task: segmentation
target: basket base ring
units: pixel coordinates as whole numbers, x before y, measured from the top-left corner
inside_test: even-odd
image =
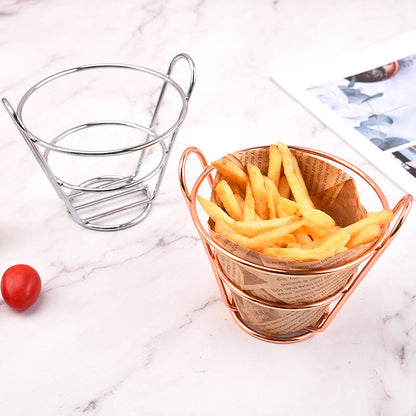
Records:
[[[85,228],[98,231],[114,231],[128,228],[144,220],[150,212],[154,196],[147,185],[142,183],[132,182],[131,177],[109,176],[102,176],[90,179],[81,184],[80,186],[88,185],[92,190],[87,192],[83,191],[73,191],[67,197],[67,210],[72,219]],[[93,192],[94,187],[98,188],[102,191],[105,191],[106,187],[110,187],[114,184],[118,184],[116,190],[110,190],[106,192]],[[122,214],[124,222],[107,220],[108,218],[120,216]]]
[[[307,328],[303,330],[299,331],[294,334],[282,335],[269,335],[259,331],[250,326],[243,320],[241,316],[237,310],[230,310],[231,314],[237,325],[247,333],[252,336],[258,339],[272,343],[277,343],[282,344],[299,342],[309,338],[316,334],[316,331]]]

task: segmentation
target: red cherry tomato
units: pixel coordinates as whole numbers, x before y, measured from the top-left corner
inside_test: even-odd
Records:
[[[39,275],[35,269],[30,266],[23,264],[20,264],[9,267],[3,275],[1,282],[1,292],[4,300],[11,308],[18,310],[24,310],[30,307],[37,299],[41,290],[41,280]]]

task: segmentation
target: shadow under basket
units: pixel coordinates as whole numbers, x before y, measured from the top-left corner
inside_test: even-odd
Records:
[[[196,198],[203,183],[207,181],[212,193],[214,181],[212,168],[207,162],[202,152],[194,147],[189,147],[182,155],[179,167],[179,178],[183,195],[190,211],[191,216],[207,254],[223,300],[239,327],[249,334],[259,339],[275,343],[291,343],[303,340],[325,330],[353,292],[396,235],[409,213],[412,202],[411,194],[404,196],[393,209],[394,219],[389,225],[385,225],[378,240],[355,256],[330,267],[309,269],[283,268],[276,268],[256,260],[256,255],[240,256],[216,240],[210,231],[208,221],[203,225],[197,213]],[[384,210],[389,208],[385,195],[372,179],[355,166],[339,158],[326,153],[306,148],[291,146],[292,150],[336,166],[343,171],[361,180],[372,192],[374,197]],[[196,155],[202,166],[202,172],[195,181],[191,191],[187,185],[186,176],[187,162],[190,155]],[[261,288],[263,281],[268,281],[278,295],[272,297]],[[307,295],[300,300],[292,293],[301,286]],[[256,151],[268,151],[268,146],[242,150],[238,153]]]
[[[141,66],[125,64],[91,64],[68,69],[50,76],[37,83],[24,94],[15,111],[9,101],[3,98],[4,106],[58,195],[63,201],[69,214],[75,222],[88,229],[104,231],[115,231],[130,227],[140,222],[149,214],[160,187],[171,150],[179,130],[187,114],[188,104],[195,81],[195,65],[187,54],[179,54],[170,62],[166,75]],[[186,75],[181,77],[181,83],[187,83],[184,90],[170,75],[179,61],[186,67]],[[31,107],[35,109],[31,121],[27,114]],[[34,134],[33,129],[42,131]]]

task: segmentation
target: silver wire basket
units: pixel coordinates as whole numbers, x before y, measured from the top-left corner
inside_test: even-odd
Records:
[[[124,229],[140,222],[149,214],[153,202],[158,194],[171,150],[179,130],[187,114],[188,104],[195,81],[195,66],[191,57],[185,54],[179,54],[170,62],[166,75],[141,66],[126,64],[95,64],[80,66],[56,73],[42,80],[29,89],[20,100],[16,112],[7,99],[3,98],[3,104],[58,195],[64,202],[68,212],[75,222],[88,229],[110,231]],[[186,77],[182,76],[181,82],[172,80],[172,70],[180,60],[187,66]],[[187,89],[179,86],[186,81]],[[28,108],[31,103],[32,114]],[[42,132],[35,135],[34,130]]]

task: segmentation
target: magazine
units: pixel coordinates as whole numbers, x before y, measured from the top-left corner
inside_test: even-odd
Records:
[[[273,76],[273,80],[331,128],[342,138],[356,149],[406,191],[416,197],[416,30],[333,61]]]

